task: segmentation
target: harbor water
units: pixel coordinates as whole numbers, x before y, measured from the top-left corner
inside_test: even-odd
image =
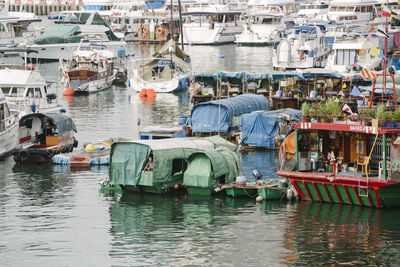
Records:
[[[258,203],[251,199],[171,197],[142,194],[118,194],[104,195],[99,190],[98,181],[108,176],[108,167],[94,167],[89,170],[74,171],[65,166],[40,165],[34,166],[15,166],[11,156],[0,160],[0,244],[1,266],[240,266],[312,266],[316,265],[377,266],[398,266],[400,262],[400,209],[374,209],[356,206],[306,202],[284,202],[274,201]],[[160,95],[152,102],[141,100],[130,88],[114,87],[96,94],[63,99],[78,129],[79,150],[83,143],[106,139],[112,137],[137,138],[138,128],[146,125],[176,123],[180,117],[190,114],[190,92]],[[262,72],[271,68],[272,49],[263,47],[240,47],[232,45],[210,47],[206,46],[194,46],[186,48],[192,59],[192,67],[195,72],[205,72],[215,70]],[[259,170],[264,177],[274,177],[278,166],[278,152],[265,151],[245,151],[239,154],[242,175],[250,177],[253,169]],[[47,80],[59,80],[58,63],[46,63],[39,66]],[[158,48],[148,45],[134,45],[135,58],[147,57]]]

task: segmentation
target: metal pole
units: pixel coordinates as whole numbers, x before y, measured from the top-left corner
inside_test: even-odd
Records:
[[[298,131],[299,130],[295,129],[295,153],[296,167],[296,171],[299,171],[299,160],[298,145]]]
[[[183,23],[181,9],[181,0],[178,0],[179,14],[180,25],[180,29],[181,43],[182,51],[184,51],[183,35]]]
[[[386,164],[387,166],[386,157],[386,136],[384,133],[382,136],[382,144],[383,148],[382,146],[383,162],[383,176],[386,181],[387,179],[387,175]]]

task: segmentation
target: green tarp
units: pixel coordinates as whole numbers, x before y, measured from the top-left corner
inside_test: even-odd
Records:
[[[189,186],[214,188],[217,184],[217,178],[224,176],[225,178],[225,183],[233,182],[239,173],[238,158],[236,153],[225,148],[226,149],[211,150],[203,151],[195,153],[190,157],[188,167],[184,174],[184,185]]]
[[[76,25],[72,25],[56,24],[48,29],[39,37],[34,40],[35,45],[36,44],[49,44],[66,43],[64,42],[72,43],[79,42],[82,37],[74,35],[80,28]]]
[[[180,138],[156,140],[140,140],[128,142],[117,142],[112,145],[111,153],[110,172],[111,183],[122,185],[135,185],[139,184],[141,173],[151,152],[153,155],[153,162],[154,166],[153,177],[153,185],[165,184],[172,181],[172,176],[175,171],[173,161],[176,160],[182,160],[186,161],[193,153],[208,150],[212,150],[222,145],[228,145],[224,138],[218,137],[211,140],[196,138]]]
[[[112,184],[127,185],[136,185],[140,178],[141,173],[147,161],[150,154],[151,148],[147,145],[132,143],[126,143],[122,142],[115,145],[113,145],[112,158],[112,162],[110,170],[110,174],[112,178]]]

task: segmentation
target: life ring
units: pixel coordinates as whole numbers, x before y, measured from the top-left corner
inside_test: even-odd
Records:
[[[112,28],[113,31],[115,32],[117,29],[116,25],[113,25]]]
[[[284,109],[285,107],[284,103],[283,102],[279,102],[278,104],[277,102],[276,108],[279,109]]]
[[[149,28],[147,27],[143,27],[143,30],[142,28],[143,33],[149,33]]]
[[[69,78],[69,74],[67,73],[65,73],[65,78],[68,79]]]

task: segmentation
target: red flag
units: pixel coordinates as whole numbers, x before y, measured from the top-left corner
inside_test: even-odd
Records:
[[[375,31],[375,28],[372,26],[370,30],[371,31]]]
[[[387,17],[391,17],[391,12],[388,7],[384,6],[386,7],[383,7],[381,14],[382,16]]]

